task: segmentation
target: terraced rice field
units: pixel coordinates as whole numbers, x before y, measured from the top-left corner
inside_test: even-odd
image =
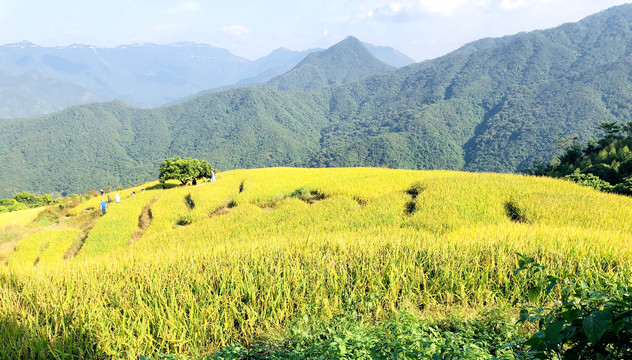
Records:
[[[363,321],[379,321],[402,309],[425,315],[440,307],[474,309],[515,304],[525,297],[526,280],[513,275],[519,252],[536,258],[556,273],[576,273],[589,282],[596,277],[629,278],[632,268],[632,198],[605,194],[561,180],[513,175],[361,168],[331,169],[274,168],[221,172],[217,182],[162,190],[155,182],[121,193],[123,202],[109,206],[108,213],[89,226],[77,220],[96,209],[100,198],[94,198],[71,210],[67,220],[10,240],[11,247],[0,270],[0,345],[10,357],[136,358],[161,352],[196,356],[207,355],[233,342],[247,343],[271,333],[278,332],[298,318],[328,319],[344,312],[356,312]],[[0,215],[0,230],[11,221]]]

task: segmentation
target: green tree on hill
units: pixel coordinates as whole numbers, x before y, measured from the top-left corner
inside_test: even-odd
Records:
[[[578,141],[575,137],[560,139],[564,153],[558,157],[556,157],[548,164],[539,163],[523,172],[533,175],[540,175],[563,178],[586,186],[590,186],[598,190],[626,195],[632,195],[632,152],[630,148],[632,144],[632,121],[626,123],[604,122],[600,125],[601,137],[591,140],[584,144]]]
[[[159,168],[159,179],[161,183],[163,183],[168,180],[176,180],[180,181],[182,185],[186,185],[188,182],[204,178],[211,178],[213,172],[215,172],[214,168],[207,161],[189,158],[182,159],[178,157],[179,158],[170,158],[163,161]]]
[[[13,197],[15,198],[4,198],[0,199],[0,213],[24,210],[30,208],[34,208],[49,205],[53,203],[53,199],[51,195],[47,194],[39,196],[26,192],[20,192]]]

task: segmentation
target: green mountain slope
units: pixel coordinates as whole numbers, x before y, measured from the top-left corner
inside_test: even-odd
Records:
[[[392,66],[386,64],[377,59],[359,40],[353,37],[349,37],[326,50],[309,54],[290,71],[270,80],[267,84],[281,90],[317,90],[333,84],[343,84],[353,82],[369,76],[395,70]]]
[[[45,192],[81,192],[110,185],[137,183],[141,180],[156,178],[156,170],[161,159],[174,156],[189,156],[208,161],[220,170],[245,167],[288,166],[378,166],[419,169],[458,169],[481,171],[515,172],[532,165],[534,160],[548,159],[557,151],[555,138],[577,135],[582,142],[591,136],[603,121],[629,121],[632,111],[632,91],[630,73],[632,62],[632,5],[623,5],[559,28],[473,42],[446,56],[345,84],[335,84],[316,91],[279,91],[270,86],[237,89],[205,94],[178,105],[150,110],[141,110],[115,103],[76,107],[47,117],[0,123],[0,196],[13,196],[17,191]],[[335,58],[320,59],[326,78],[340,80],[351,75],[348,67],[340,67]],[[286,88],[321,86],[320,77],[291,78]],[[332,54],[345,44],[338,44],[328,53]],[[346,39],[353,46],[356,40]]]
[[[360,153],[360,162],[372,165],[421,168],[461,168],[467,170],[512,172],[528,167],[537,159],[548,159],[556,150],[556,138],[577,134],[581,140],[590,137],[600,122],[630,119],[632,92],[629,81],[632,6],[627,5],[611,9],[574,24],[567,24],[558,28],[495,39],[483,39],[438,59],[406,67],[389,76],[379,76],[339,89],[329,90],[336,108],[351,108],[335,112],[348,121],[327,129],[321,153],[311,161],[310,165],[355,165],[355,153]],[[379,144],[394,151],[376,149]],[[352,147],[360,149],[349,153]]]

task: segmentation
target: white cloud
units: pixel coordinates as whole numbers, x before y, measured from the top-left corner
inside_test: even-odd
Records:
[[[244,26],[240,25],[234,25],[232,26],[226,26],[222,27],[222,31],[224,32],[240,38],[250,33],[251,31],[250,29]]]
[[[432,13],[436,13],[445,15],[449,15],[453,12],[462,8],[469,3],[472,3],[472,1],[464,0],[439,0],[441,1],[433,0],[418,0],[419,5],[425,12]]]
[[[199,12],[203,10],[201,5],[197,2],[193,1],[188,1],[183,3],[175,5],[175,6],[164,9],[160,11],[169,15],[177,15],[185,13]]]
[[[534,5],[538,5],[545,4],[550,2],[550,0],[502,0],[499,6],[501,8],[507,10],[513,10],[530,6]]]
[[[366,13],[368,17],[376,18],[380,20],[395,21],[406,21],[421,17],[425,15],[435,15],[450,16],[456,12],[465,8],[471,5],[482,6],[487,6],[491,2],[488,0],[403,0],[401,1],[392,1]]]
[[[199,3],[195,2],[188,2],[184,4],[183,3],[183,8],[186,10],[194,12],[200,11],[202,9]]]

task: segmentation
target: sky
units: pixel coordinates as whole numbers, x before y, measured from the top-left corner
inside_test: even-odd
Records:
[[[631,2],[623,0],[378,0],[324,0],[312,1],[290,0],[6,0],[0,0],[0,44],[29,41],[41,46],[64,46],[74,44],[114,47],[125,44],[147,43],[166,44],[185,41],[208,44],[228,50],[234,54],[252,60],[269,54],[272,50],[283,47],[293,50],[328,47],[351,35],[367,43],[393,47],[417,61],[435,58],[458,48],[466,43],[486,37],[496,37],[557,26],[567,22],[573,22],[613,6]]]

